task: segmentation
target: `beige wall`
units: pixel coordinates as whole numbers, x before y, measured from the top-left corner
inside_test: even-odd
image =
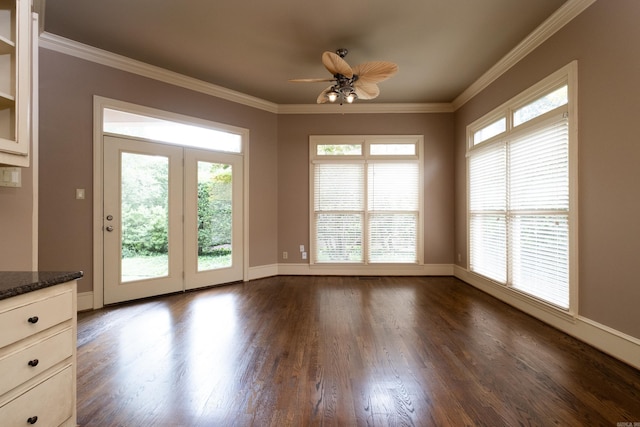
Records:
[[[85,276],[79,283],[79,292],[92,291],[92,251],[93,121],[93,96],[97,95],[250,129],[250,195],[249,236],[251,243],[249,250],[250,267],[276,263],[277,241],[277,121],[274,114],[233,103],[40,48],[40,162],[39,269],[44,270],[84,270]],[[75,200],[75,188],[86,188],[86,200]]]
[[[453,114],[295,115],[276,115],[168,85],[43,49],[40,53],[40,269],[81,269],[87,274],[80,284],[80,292],[92,290],[92,98],[95,94],[247,128],[251,131],[250,198],[250,266],[278,264],[281,251],[296,253],[299,244],[308,245],[308,135],[313,134],[425,134],[425,263],[454,263],[457,252],[462,255],[461,267],[466,265],[466,207],[465,128],[467,124],[576,58],[579,63],[579,315],[640,339],[640,325],[637,314],[640,303],[640,288],[634,267],[640,257],[640,194],[640,147],[636,125],[640,112],[640,25],[640,3],[636,0],[599,0],[511,70]],[[31,183],[20,189],[0,189],[1,269],[29,269],[31,260]],[[74,188],[86,188],[87,200],[75,201]],[[301,262],[290,257],[289,262]]]
[[[40,236],[39,255],[39,269],[83,270],[86,276],[79,284],[81,292],[92,291],[92,234],[93,122],[92,116],[93,94],[242,127],[250,129],[250,161],[249,230],[251,267],[271,265],[281,262],[277,256],[285,249],[294,254],[300,244],[309,245],[308,178],[308,135],[313,134],[419,134],[425,136],[425,262],[429,264],[451,264],[453,260],[453,143],[453,114],[309,115],[277,115],[211,97],[47,50],[40,50],[40,199],[41,213],[39,221]],[[86,200],[75,200],[75,188],[86,188]],[[292,256],[289,262],[301,262]]]
[[[299,244],[309,247],[309,135],[374,135],[413,134],[424,135],[424,163],[425,167],[424,200],[424,224],[425,264],[453,264],[453,258],[453,178],[453,114],[358,114],[336,115],[317,114],[313,115],[281,115],[278,120],[278,183],[279,187],[278,212],[278,257],[284,250],[290,254],[287,260],[278,259],[282,263],[307,263],[300,258]]]
[[[506,74],[456,112],[456,212],[455,216],[456,228],[455,247],[464,257],[462,265],[466,265],[465,128],[472,121],[573,60],[578,59],[579,153],[579,315],[640,339],[640,321],[638,315],[640,304],[640,284],[635,267],[640,260],[640,144],[637,125],[640,112],[640,2],[636,0],[599,0]]]
[[[11,271],[32,270],[32,250],[33,245],[32,239],[33,231],[32,227],[33,197],[33,179],[32,168],[22,168],[22,187],[0,187],[0,271]]]

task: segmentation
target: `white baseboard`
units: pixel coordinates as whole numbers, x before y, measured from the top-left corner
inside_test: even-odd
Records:
[[[575,333],[568,333],[602,351],[640,370],[640,339],[630,336],[619,331],[584,317],[579,316],[577,320]]]
[[[630,336],[619,331],[579,315],[574,317],[536,302],[529,298],[523,297],[514,292],[470,272],[462,267],[454,266],[454,276],[475,287],[520,310],[596,348],[603,352],[640,370],[640,339]]]
[[[77,311],[82,311],[93,310],[94,306],[94,299],[93,292],[86,292],[78,293],[77,298]]]
[[[249,267],[248,272],[248,277],[246,281],[259,279],[261,278],[270,277],[278,275],[278,264],[272,264],[270,265],[266,265],[255,267]]]
[[[325,275],[348,276],[453,276],[453,265],[449,264],[407,265],[369,265],[365,266],[359,265],[326,266],[322,265],[299,264],[287,263],[278,265],[278,275],[307,275],[314,276]]]

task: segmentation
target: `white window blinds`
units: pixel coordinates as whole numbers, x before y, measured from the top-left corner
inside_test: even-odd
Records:
[[[571,314],[576,314],[578,265],[577,248],[577,95],[577,62],[574,61],[488,113],[467,127],[468,216],[469,270],[503,285],[509,291],[530,297]]]
[[[505,284],[507,280],[506,258],[507,242],[506,220],[507,216],[507,207],[506,144],[498,143],[477,152],[469,158],[470,190],[470,256],[471,270]]]
[[[563,116],[542,123],[522,136],[515,139],[509,144],[509,203],[510,223],[512,283],[515,288],[567,309],[569,302],[569,255],[568,240],[569,200],[568,149],[568,119]]]
[[[417,245],[419,185],[419,168],[417,163],[369,163],[368,170],[369,262],[402,262],[413,263],[417,262]]]
[[[311,224],[312,232],[311,263],[358,263],[362,264],[403,263],[421,263],[421,240],[420,231],[422,175],[421,163],[422,139],[418,137],[403,136],[397,137],[351,137],[337,137],[324,136],[311,138],[312,209]],[[359,147],[347,150],[333,147]]]
[[[470,266],[471,270],[499,282],[563,308],[569,308],[569,152],[567,115],[561,112],[553,117],[545,119],[471,152],[469,156],[469,202]]]
[[[364,163],[321,163],[315,165],[314,182],[314,210],[316,229],[315,252],[316,262],[362,262],[363,256],[364,193],[365,167]]]

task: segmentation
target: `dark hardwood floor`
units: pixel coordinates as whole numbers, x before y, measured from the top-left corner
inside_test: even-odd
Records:
[[[404,278],[292,277],[284,276],[129,303],[78,315],[78,423],[82,426],[403,426],[611,426],[640,424],[640,372],[506,305],[456,279],[447,277]]]

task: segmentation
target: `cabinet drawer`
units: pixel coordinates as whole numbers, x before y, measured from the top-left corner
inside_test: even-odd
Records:
[[[39,374],[72,356],[74,342],[73,341],[73,331],[69,328],[46,338],[27,347],[7,355],[0,359],[0,372],[2,372],[2,380],[0,383],[0,395],[29,380]]]
[[[49,328],[55,325],[72,318],[73,302],[71,292],[66,292],[33,303],[17,307],[0,313],[0,325],[2,325],[0,332],[0,348],[7,345]]]
[[[9,427],[18,426],[23,427],[29,425],[27,419],[37,417],[36,426],[40,427],[59,426],[72,416],[73,373],[71,367],[68,367],[0,408],[0,419],[3,427]]]

